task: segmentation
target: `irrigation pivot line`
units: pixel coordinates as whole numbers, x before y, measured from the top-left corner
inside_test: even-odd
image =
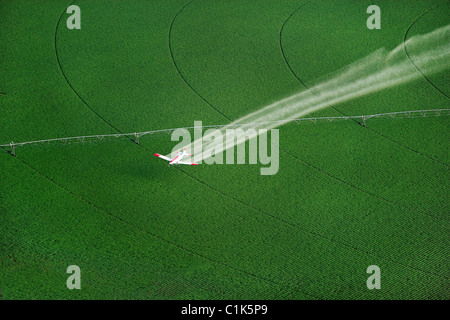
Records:
[[[59,142],[66,143],[72,141],[79,142],[83,142],[91,140],[97,141],[112,138],[128,137],[133,141],[139,145],[139,138],[145,135],[150,134],[165,132],[169,134],[175,130],[179,129],[212,128],[219,128],[231,125],[229,125],[212,125],[197,127],[196,126],[180,128],[162,129],[142,132],[138,132],[118,134],[111,134],[93,135],[70,137],[56,138],[23,142],[16,143],[11,141],[9,144],[0,145],[0,147],[10,148],[10,153],[15,155],[15,148],[26,145],[44,143]],[[450,115],[450,109],[434,109],[430,110],[418,110],[383,113],[368,115],[347,116],[325,117],[303,118],[291,120],[299,125],[303,122],[309,122],[316,123],[321,121],[330,122],[337,120],[360,119],[365,126],[367,120],[374,118],[406,118],[429,117],[446,116]],[[253,123],[249,123],[248,126],[257,125],[271,124],[284,121],[283,119],[278,121],[272,121]],[[237,124],[234,126],[242,126],[242,124]]]

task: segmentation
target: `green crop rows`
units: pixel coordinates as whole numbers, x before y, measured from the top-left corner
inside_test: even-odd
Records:
[[[88,143],[33,145],[17,148],[15,157],[0,149],[0,282],[2,299],[448,299],[449,243],[449,190],[448,118],[439,117],[407,119],[372,119],[365,128],[354,121],[290,124],[280,127],[280,169],[275,176],[260,176],[260,165],[206,165],[195,167],[170,168],[152,153],[169,153],[175,143],[164,133],[141,137],[140,146],[126,139]],[[82,29],[70,31],[66,26],[68,1],[40,1],[32,6],[26,1],[0,1],[0,93],[0,144],[51,138],[192,126],[196,119],[205,124],[225,124],[273,102],[313,86],[321,78],[382,47],[391,50],[408,38],[448,24],[448,1],[376,1],[382,12],[382,29],[368,30],[366,9],[373,1],[269,1],[139,1],[79,1],[73,2],[81,8]],[[314,116],[356,115],[419,109],[448,108],[449,74],[445,72],[423,79],[324,109]],[[82,290],[67,290],[67,266],[79,265],[82,273]],[[379,265],[382,273],[382,290],[367,290],[368,265]]]

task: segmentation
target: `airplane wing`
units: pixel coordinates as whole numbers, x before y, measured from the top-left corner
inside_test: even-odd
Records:
[[[192,165],[199,165],[197,163],[193,163],[181,162],[181,161],[176,164]]]
[[[171,161],[174,160],[170,158],[159,154],[157,153],[153,154],[158,157],[164,159],[162,160]]]

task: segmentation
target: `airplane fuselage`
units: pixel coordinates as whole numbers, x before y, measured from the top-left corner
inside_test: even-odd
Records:
[[[184,151],[182,152],[180,154],[180,151],[177,155],[169,164],[173,165],[176,164],[181,161],[186,154],[187,154],[186,151]]]

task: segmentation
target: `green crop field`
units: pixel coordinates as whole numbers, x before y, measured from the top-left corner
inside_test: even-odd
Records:
[[[279,171],[274,175],[260,175],[261,164],[224,164],[170,167],[153,153],[169,154],[176,143],[165,132],[142,136],[138,144],[126,138],[70,143],[55,142],[18,146],[13,157],[8,146],[0,148],[0,299],[408,299],[449,299],[449,118],[444,116],[432,117],[368,119],[366,127],[354,120],[289,123],[279,127]],[[449,1],[363,0],[274,0],[66,1],[20,1],[4,0],[0,2],[0,144],[86,135],[114,134],[193,126],[195,120],[207,125],[227,124],[278,100],[312,88],[322,79],[381,48],[390,51],[412,37],[449,25]],[[308,117],[363,115],[413,110],[448,109],[450,91],[449,68],[439,72],[310,113]],[[366,8],[374,3],[381,8],[381,29],[368,29]],[[66,8],[73,4],[81,9],[81,29],[68,29]],[[381,271],[381,289],[367,289],[368,266],[377,265]],[[81,269],[81,290],[69,290],[66,284],[71,264]]]

